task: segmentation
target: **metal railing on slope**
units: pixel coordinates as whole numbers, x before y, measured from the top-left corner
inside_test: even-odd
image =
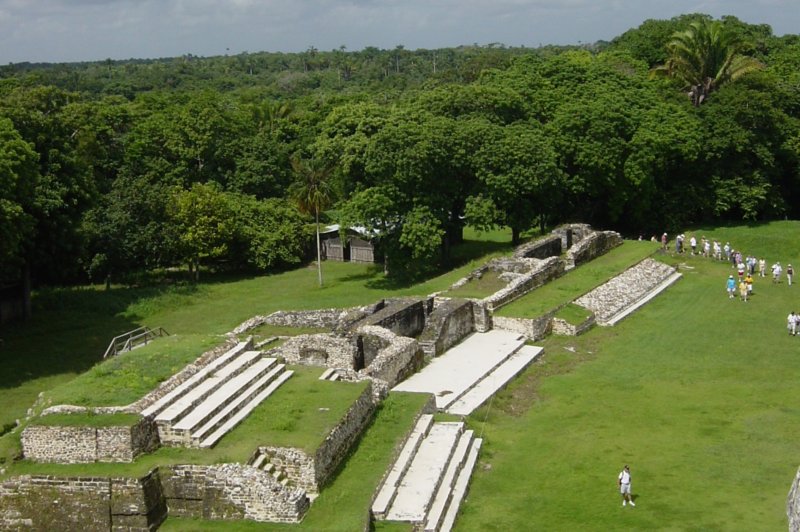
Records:
[[[166,336],[170,334],[161,327],[154,329],[144,326],[115,337],[110,343],[103,356],[104,359],[126,351],[130,351],[137,347],[145,345],[156,338]]]

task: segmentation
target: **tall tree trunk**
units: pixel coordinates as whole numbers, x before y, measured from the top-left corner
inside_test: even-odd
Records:
[[[516,246],[519,245],[520,241],[520,229],[517,227],[513,227],[511,228],[512,232],[512,245]]]
[[[315,209],[316,235],[317,260],[318,272],[318,276],[319,286],[322,287],[323,286],[323,282],[321,266],[321,249],[320,242],[319,219],[319,209]]]

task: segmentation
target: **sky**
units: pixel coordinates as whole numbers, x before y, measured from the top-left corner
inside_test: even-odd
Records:
[[[776,35],[800,32],[800,3],[796,0],[239,0],[0,0],[0,65],[23,62],[64,62],[115,59],[172,57],[188,54],[207,56],[265,51],[300,52],[312,46],[320,50],[345,49],[357,51],[369,46],[387,49],[402,45],[407,49],[452,47],[461,45],[501,43],[509,46],[590,43],[600,40],[609,40],[649,19],[667,19],[683,13],[705,13],[717,17],[730,14],[752,24],[769,24]]]

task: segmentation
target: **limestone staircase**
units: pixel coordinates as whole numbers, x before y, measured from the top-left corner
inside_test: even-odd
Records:
[[[291,376],[292,372],[288,370],[274,358],[266,357],[259,351],[248,350],[249,344],[242,342],[204,367],[142,412],[143,416],[154,416],[162,444],[203,448],[213,446],[229,431],[245,418],[248,414]]]
[[[372,513],[376,519],[411,523],[415,530],[436,531],[448,531],[452,529],[460,505],[466,493],[469,481],[483,440],[475,437],[473,431],[464,429],[464,424],[460,422],[434,422],[432,415],[422,415],[416,424],[380,489],[372,505]]]
[[[327,368],[319,378],[319,380],[338,381],[341,377],[337,370],[333,368]]]
[[[543,352],[542,348],[525,345],[525,338],[517,333],[499,330],[492,330],[485,333],[474,333],[461,343],[433,360],[421,371],[393,388],[393,391],[425,392],[434,394],[438,410],[457,415],[468,415],[484,403],[501,388],[530,364]]]
[[[281,467],[276,465],[272,462],[270,454],[266,452],[260,452],[253,458],[249,464],[250,465],[255,468],[266,472],[273,476],[281,485],[286,486],[290,483],[287,472]]]

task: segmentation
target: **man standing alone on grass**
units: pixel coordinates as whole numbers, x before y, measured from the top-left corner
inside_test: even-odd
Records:
[[[631,474],[628,465],[625,465],[618,477],[618,484],[623,500],[622,505],[624,508],[628,502],[630,506],[635,507],[635,504],[631,497]]]

